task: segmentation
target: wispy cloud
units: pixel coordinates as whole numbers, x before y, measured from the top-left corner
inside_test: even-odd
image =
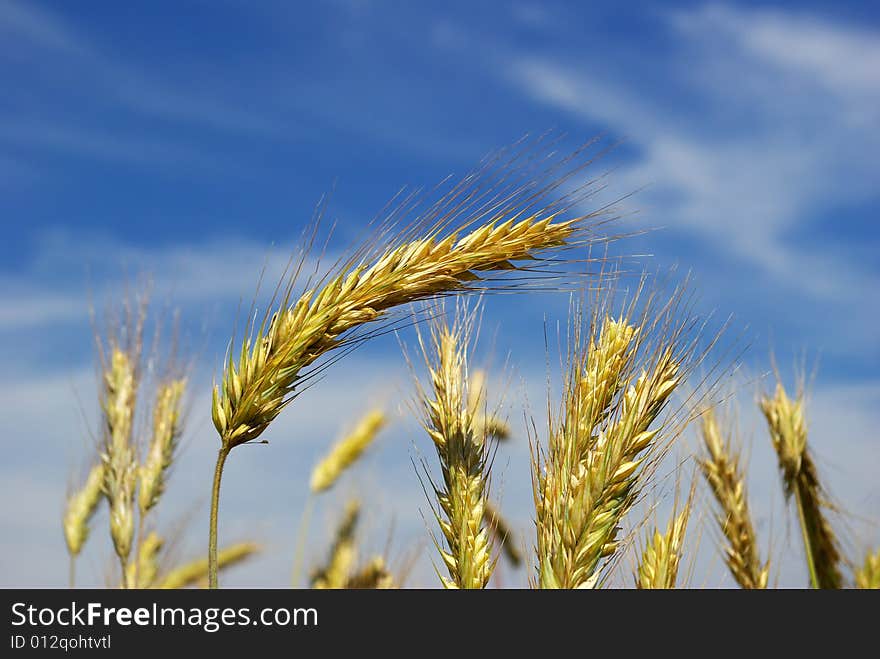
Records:
[[[696,233],[740,261],[821,298],[858,295],[853,283],[880,291],[877,277],[849,259],[834,259],[827,249],[792,243],[791,231],[849,204],[876,198],[878,171],[876,154],[880,148],[880,103],[870,101],[878,93],[877,68],[869,65],[880,51],[880,34],[802,17],[717,6],[673,14],[667,24],[681,51],[673,58],[676,95],[659,95],[655,87],[637,84],[638,76],[605,77],[568,55],[536,55],[514,50],[501,70],[505,78],[535,100],[605,126],[628,137],[639,152],[620,179],[636,187],[647,183],[651,187],[638,198],[667,226]],[[694,114],[693,107],[707,106],[718,112]],[[850,61],[857,52],[862,55],[854,71]],[[854,120],[840,122],[840,111]]]

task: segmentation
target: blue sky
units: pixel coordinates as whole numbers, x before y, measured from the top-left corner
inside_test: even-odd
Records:
[[[88,295],[100,303],[119,296],[125,272],[152,272],[159,304],[181,307],[185,335],[198,352],[189,439],[169,498],[203,505],[214,445],[206,406],[207,386],[219,366],[239,300],[250,300],[263,262],[282,263],[321,194],[334,187],[329,213],[341,227],[331,248],[342,248],[402,185],[430,186],[449,174],[464,174],[485,154],[532,132],[563,131],[572,147],[600,132],[623,145],[596,165],[595,173],[611,172],[605,201],[639,190],[623,203],[622,229],[657,229],[622,245],[622,252],[650,254],[645,267],[692,270],[701,313],[728,317],[751,346],[742,361],[750,379],[767,372],[771,348],[789,379],[794,359],[820,363],[812,394],[813,439],[834,491],[853,513],[876,518],[880,496],[872,474],[880,462],[876,433],[880,395],[878,334],[880,155],[880,16],[871,3],[649,3],[477,3],[288,2],[67,3],[0,0],[0,214],[3,228],[0,301],[4,418],[15,420],[3,440],[12,449],[3,465],[1,584],[62,584],[66,568],[57,519],[65,489],[83,461],[95,410]],[[390,338],[358,351],[309,393],[310,405],[289,411],[272,431],[270,448],[243,450],[227,479],[225,528],[231,537],[256,533],[270,546],[264,558],[230,576],[231,583],[284,584],[308,468],[343,424],[375,401],[395,407],[409,381],[396,341]],[[539,410],[544,370],[543,322],[565,321],[565,295],[490,300],[485,316],[497,363],[509,358],[518,384],[507,402],[512,420],[522,417],[521,388]],[[353,483],[389,483],[372,525],[381,543],[394,516],[402,549],[426,534],[414,502],[421,495],[409,459],[423,440],[401,419]],[[754,429],[754,489],[781,553],[788,543],[779,505],[772,460],[752,405],[755,388],[743,387],[743,425]],[[529,531],[525,438],[501,476],[511,515]],[[84,574],[101,581],[106,541],[99,519]],[[723,584],[724,572],[708,557],[694,581]],[[876,526],[857,527],[856,548],[879,541]],[[798,584],[797,568],[781,574],[781,583]],[[704,540],[699,553],[712,557],[712,543]],[[201,535],[193,533],[192,552],[201,548]]]

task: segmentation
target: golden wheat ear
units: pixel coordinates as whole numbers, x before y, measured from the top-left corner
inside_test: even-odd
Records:
[[[700,468],[717,504],[716,519],[726,543],[723,553],[729,571],[738,584],[745,589],[765,589],[768,583],[769,571],[769,561],[761,563],[756,535],[749,508],[744,475],[740,463],[740,455],[732,449],[732,440],[726,438],[714,410],[708,407],[701,416],[701,435],[704,447],[704,456],[699,461]]]
[[[838,540],[825,514],[826,506],[816,466],[808,446],[804,398],[802,393],[793,400],[788,396],[782,383],[778,381],[774,396],[763,396],[760,401],[760,407],[766,419],[772,445],[777,455],[786,498],[795,498],[802,535],[810,581],[813,588],[833,589],[842,588],[843,578],[840,568],[842,559]]]
[[[133,433],[136,405],[141,376],[141,363],[146,303],[142,302],[134,313],[126,303],[125,323],[113,328],[105,347],[100,341],[102,380],[101,404],[104,426],[101,458],[104,472],[103,490],[110,507],[110,532],[115,552],[120,562],[122,588],[128,587],[127,568],[134,542],[135,522],[135,501],[138,465]]]
[[[485,435],[485,424],[478,422],[476,407],[468,403],[475,398],[467,392],[471,381],[468,375],[469,356],[475,340],[479,306],[471,310],[465,304],[458,304],[451,324],[446,319],[442,308],[438,308],[427,338],[419,334],[419,341],[429,376],[430,386],[425,388],[417,384],[418,404],[422,411],[424,429],[433,442],[441,469],[441,477],[436,483],[429,478],[438,508],[433,508],[445,545],[435,542],[449,576],[440,578],[445,588],[481,589],[486,587],[493,571],[495,562],[491,554],[489,523],[485,514],[489,476],[490,443]]]

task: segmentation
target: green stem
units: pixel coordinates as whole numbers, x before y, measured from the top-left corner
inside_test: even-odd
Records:
[[[212,491],[209,526],[209,547],[208,551],[209,589],[218,589],[218,570],[217,547],[218,543],[217,528],[219,505],[219,497],[223,468],[230,449],[224,442],[219,451],[215,468]]]
[[[814,559],[811,540],[808,528],[803,504],[801,487],[798,482],[795,487],[795,495],[798,511],[800,526],[801,527],[805,553],[810,577],[811,587],[815,589],[819,588],[819,581]]]
[[[75,585],[75,570],[76,556],[71,553],[69,563],[69,585],[70,589],[74,589]]]

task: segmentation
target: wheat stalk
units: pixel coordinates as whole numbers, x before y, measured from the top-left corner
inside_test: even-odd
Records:
[[[212,417],[221,441],[213,482],[209,542],[209,563],[215,564],[217,513],[222,472],[228,454],[234,447],[258,438],[294,396],[298,387],[308,375],[304,370],[330,351],[359,339],[353,333],[363,325],[387,319],[392,309],[411,302],[490,286],[503,287],[503,283],[482,281],[482,273],[517,271],[516,261],[539,262],[542,252],[574,246],[588,231],[587,222],[597,214],[563,220],[560,214],[584,197],[583,187],[571,194],[558,194],[558,188],[580,170],[579,166],[566,171],[579,153],[551,165],[538,177],[525,176],[522,185],[504,185],[524,172],[514,164],[500,167],[499,182],[492,183],[493,165],[465,179],[408,230],[397,230],[399,238],[374,249],[375,239],[320,284],[310,288],[294,301],[292,293],[299,267],[288,282],[276,311],[242,342],[237,364],[231,350],[221,383],[213,389]],[[378,242],[397,229],[392,222],[379,231]],[[454,223],[459,223],[461,231],[445,232]],[[211,587],[218,586],[213,569],[210,577]],[[509,282],[508,288],[521,286],[522,282]]]
[[[477,427],[475,412],[468,404],[468,354],[474,335],[476,312],[471,313],[464,307],[457,307],[452,326],[443,322],[441,310],[431,326],[428,340],[419,333],[419,343],[429,372],[431,387],[426,391],[419,384],[418,393],[424,417],[423,425],[434,444],[441,468],[442,483],[431,483],[440,509],[434,511],[446,544],[445,549],[437,544],[449,576],[440,578],[445,588],[481,589],[486,587],[494,568],[489,539],[488,523],[484,516],[489,474],[488,456],[489,444],[485,435],[477,433],[485,427]]]
[[[834,589],[842,587],[842,575],[840,569],[841,556],[838,541],[823,512],[824,504],[817,470],[807,444],[807,430],[802,394],[794,400],[789,398],[782,384],[778,383],[773,397],[764,396],[759,403],[768,425],[771,442],[777,454],[785,492],[787,497],[795,496],[812,587]]]
[[[170,571],[156,581],[156,587],[162,589],[179,589],[204,583],[208,575],[209,568],[207,559],[202,558],[182,565]],[[242,542],[221,549],[218,553],[218,563],[219,569],[224,569],[240,563],[250,558],[260,551],[260,546],[252,542]]]
[[[311,491],[316,494],[331,488],[344,471],[356,461],[373,442],[377,434],[386,424],[387,420],[383,410],[373,410],[364,416],[352,432],[332,447],[330,451],[313,469],[311,477]]]
[[[699,466],[718,504],[719,512],[716,517],[727,544],[724,551],[726,563],[733,577],[743,589],[766,589],[769,575],[769,563],[761,564],[756,536],[747,500],[744,476],[739,464],[739,455],[732,452],[730,442],[725,440],[713,410],[709,407],[702,415],[701,432],[707,456],[699,461]]]
[[[655,529],[652,537],[648,542],[643,552],[635,577],[637,589],[671,589],[675,588],[684,539],[693,499],[689,499],[683,511],[671,519],[664,533],[660,533],[659,529]]]
[[[357,560],[357,550],[355,542],[355,533],[360,513],[360,501],[352,500],[347,504],[344,516],[336,532],[334,541],[325,566],[314,571],[312,575],[312,587],[316,589],[336,589],[345,588],[353,567]]]
[[[857,569],[855,575],[855,584],[857,589],[880,589],[880,550],[876,550],[866,556],[863,566]]]
[[[70,587],[73,588],[75,579],[74,573],[75,561],[87,539],[89,534],[89,523],[97,509],[102,497],[104,480],[104,464],[100,462],[90,470],[85,483],[81,489],[69,496],[63,518],[63,528],[65,540],[70,558]]]
[[[550,429],[550,444],[545,456],[538,448],[533,451],[532,468],[536,514],[538,569],[538,585],[543,588],[577,588],[594,586],[601,560],[615,553],[619,522],[635,501],[643,464],[662,443],[657,441],[658,429],[650,429],[682,378],[680,358],[675,356],[677,337],[662,337],[657,348],[647,356],[637,377],[634,368],[639,349],[639,340],[645,340],[648,320],[646,315],[641,326],[608,317],[592,332],[586,345],[581,341],[579,323],[575,328],[575,348],[564,393],[561,421]]]

